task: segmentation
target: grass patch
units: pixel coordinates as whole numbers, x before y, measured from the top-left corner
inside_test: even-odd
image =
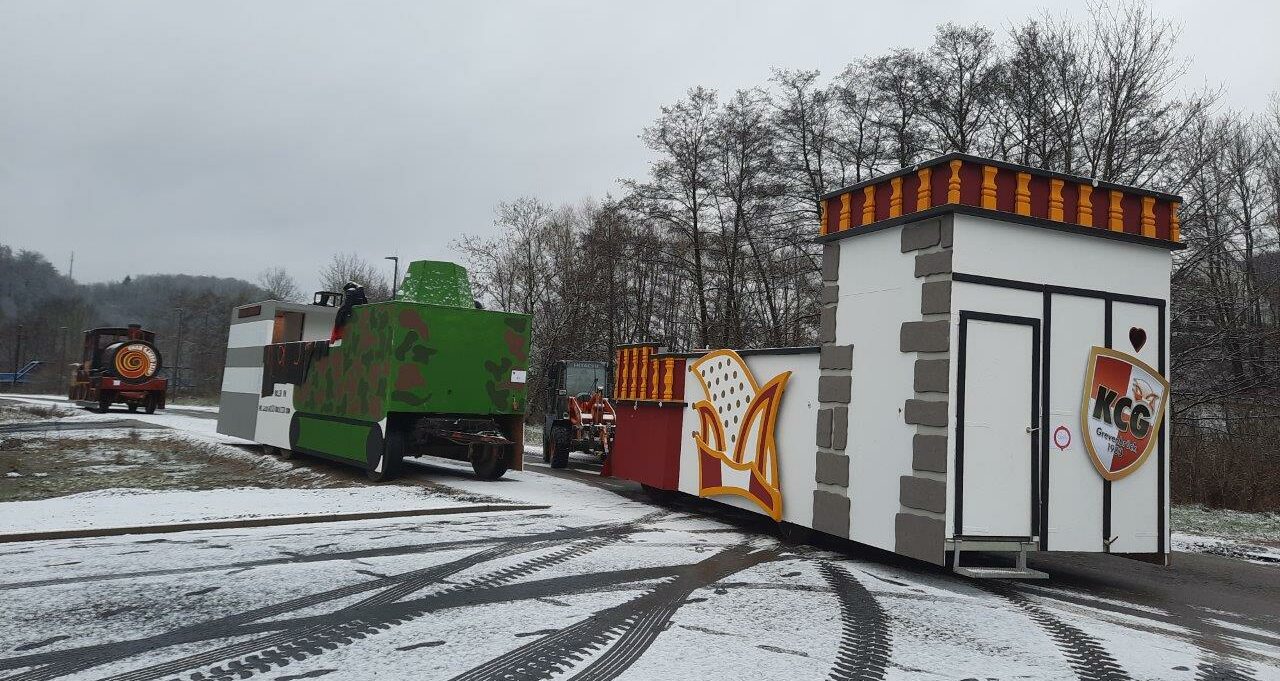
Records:
[[[1274,545],[1280,544],[1280,513],[1272,512],[1246,512],[1221,509],[1212,509],[1198,505],[1174,505],[1170,510],[1172,530],[1182,533],[1270,543]]]

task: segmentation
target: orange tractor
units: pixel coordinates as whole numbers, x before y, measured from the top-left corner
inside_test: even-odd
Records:
[[[549,378],[544,421],[544,460],[554,468],[565,468],[568,464],[570,451],[580,451],[596,454],[605,460],[613,446],[616,418],[614,407],[607,398],[609,370],[606,363],[593,361],[561,361],[553,365]]]

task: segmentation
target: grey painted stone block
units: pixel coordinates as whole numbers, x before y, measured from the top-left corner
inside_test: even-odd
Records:
[[[933,274],[948,274],[952,272],[952,250],[944,250],[939,252],[920,254],[915,257],[915,277],[922,277]]]
[[[832,436],[832,430],[833,410],[829,408],[818,409],[816,423],[817,430],[816,435],[816,443],[818,447],[827,448],[831,448]]]
[[[942,514],[946,512],[946,485],[944,481],[908,476],[900,476],[900,503],[906,507]]]
[[[900,331],[900,352],[943,352],[949,350],[950,325],[949,320],[935,320],[937,321],[903,322]]]
[[[909,224],[904,226],[901,233],[901,252],[905,253],[915,250],[925,249],[938,244],[940,240],[940,221],[935,219]]]
[[[910,399],[905,402],[904,417],[907,424],[944,427],[948,425],[948,403],[944,401],[929,401]]]
[[[838,295],[839,287],[835,284],[825,284],[820,295],[820,303],[824,305],[833,305],[838,303]]]
[[[849,537],[850,511],[850,501],[847,497],[822,490],[815,490],[813,509],[814,516],[812,526],[814,530],[845,538]]]
[[[942,281],[926,282],[922,285],[921,314],[943,314],[950,313],[952,284],[950,280]]]
[[[851,376],[820,376],[818,387],[818,402],[849,404],[851,395]]]
[[[847,487],[849,482],[849,460],[847,456],[828,452],[819,451],[817,455],[816,482],[821,483]]]
[[[948,214],[940,218],[941,226],[941,237],[940,244],[942,248],[950,249],[953,245],[954,223],[954,214]]]
[[[262,367],[264,362],[264,349],[260,346],[229,348],[227,351],[225,367]]]
[[[852,369],[853,355],[853,345],[823,345],[820,351],[820,369],[841,370],[848,370]]]
[[[822,272],[822,278],[824,282],[836,282],[838,278],[839,254],[839,244],[835,243],[825,243],[823,249]]]
[[[914,391],[919,392],[934,392],[945,393],[949,392],[949,359],[918,359],[915,364],[914,371]]]
[[[913,470],[937,472],[942,473],[947,473],[947,437],[942,435],[916,434],[913,438],[913,461],[912,466]]]
[[[830,343],[834,343],[836,332],[836,306],[823,307],[820,314],[819,342],[825,344]]]
[[[217,429],[218,433],[250,440],[254,439],[258,414],[259,398],[258,393],[243,393],[226,391],[221,393]]]
[[[832,441],[831,448],[837,450],[844,450],[847,445],[848,423],[848,407],[836,407],[833,412],[832,433]]]
[[[895,516],[895,553],[939,565],[945,564],[945,525],[942,520],[909,513],[900,513]]]

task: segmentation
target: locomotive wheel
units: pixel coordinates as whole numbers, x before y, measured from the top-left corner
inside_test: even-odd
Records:
[[[549,458],[551,467],[559,469],[566,468],[568,465],[571,446],[571,438],[569,430],[566,426],[556,426],[552,428],[551,439],[552,444],[551,453]]]
[[[489,480],[495,480],[502,477],[508,469],[501,446],[476,444],[470,448],[469,456],[473,469],[478,478]]]

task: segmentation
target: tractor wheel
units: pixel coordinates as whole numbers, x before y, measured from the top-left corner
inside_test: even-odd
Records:
[[[158,405],[158,401],[154,395],[149,395],[146,399],[144,407],[147,414],[154,414]]]
[[[507,466],[501,446],[484,446],[474,446],[468,454],[473,470],[478,477],[485,480],[495,480],[501,478],[507,470]]]
[[[107,413],[110,408],[112,403],[112,399],[108,396],[101,396],[99,399],[97,412],[102,413]]]
[[[568,427],[563,425],[553,427],[551,434],[552,447],[550,457],[550,466],[553,468],[562,469],[568,466],[570,450],[571,450],[571,436]]]
[[[131,402],[127,404],[127,408],[128,412],[132,413],[136,413],[139,407],[138,403]]]

